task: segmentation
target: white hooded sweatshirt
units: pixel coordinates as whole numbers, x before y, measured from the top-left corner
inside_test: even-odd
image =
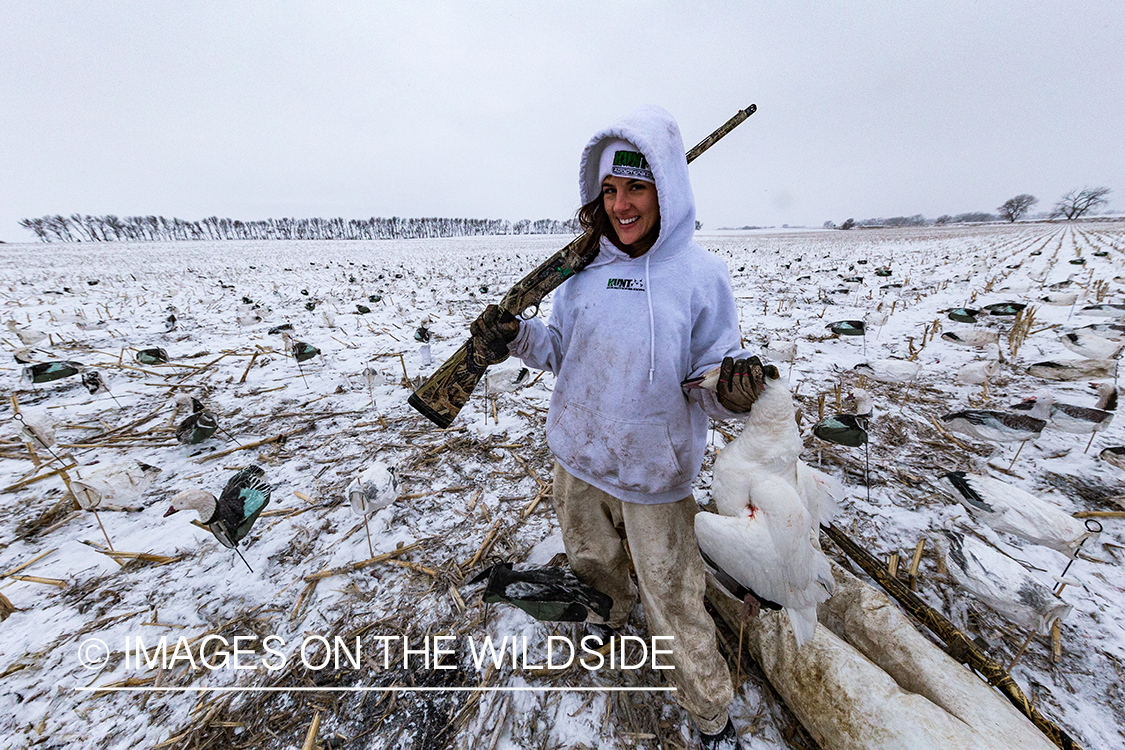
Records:
[[[599,161],[607,140],[624,139],[639,147],[653,171],[660,209],[660,236],[648,252],[634,260],[603,237],[599,255],[585,270],[563,283],[555,293],[550,321],[526,320],[508,349],[530,367],[549,370],[557,376],[547,419],[547,441],[558,461],[570,474],[623,501],[647,504],[674,502],[688,497],[703,460],[709,414],[717,419],[743,418],[721,407],[711,391],[693,390],[687,396],[679,384],[721,364],[724,356],[749,357],[741,348],[737,313],[726,264],[694,242],[695,209],[681,134],[672,116],[660,107],[645,106],[595,135],[585,148],[580,165],[580,188],[583,205],[602,193],[598,178]]]

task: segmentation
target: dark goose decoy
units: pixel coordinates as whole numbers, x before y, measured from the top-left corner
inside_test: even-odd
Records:
[[[21,379],[34,384],[45,383],[73,376],[80,373],[86,367],[80,363],[69,361],[56,361],[34,364],[23,368]]]
[[[825,325],[833,334],[850,336],[859,335],[861,336],[865,334],[865,322],[861,320],[844,320]]]
[[[976,317],[982,312],[978,310],[965,308],[955,308],[947,311],[947,317],[952,320],[958,322],[974,324],[978,322]]]
[[[986,305],[983,309],[989,314],[995,316],[1013,316],[1025,308],[1027,304],[1012,302],[1005,302]]]
[[[154,347],[137,351],[134,357],[138,363],[147,365],[164,364],[168,362],[168,355],[165,349],[158,347]]]
[[[189,400],[193,413],[186,418],[180,423],[175,432],[176,439],[181,443],[189,445],[198,444],[212,437],[218,428],[217,420],[214,414],[206,410],[201,402],[193,397],[182,396],[176,399],[180,403]]]
[[[488,603],[504,602],[514,605],[539,621],[585,622],[604,623],[609,617],[613,602],[611,597],[579,581],[569,568],[548,566],[514,569],[512,563],[502,562],[490,567],[472,579],[470,585],[487,580],[482,599]]]
[[[855,413],[841,413],[826,417],[815,424],[813,428],[814,435],[822,440],[849,447],[858,447],[868,443],[867,429],[872,410],[872,402],[867,392],[862,389],[854,389],[844,401],[854,404]]]
[[[264,472],[258,465],[250,465],[236,473],[227,483],[217,500],[212,493],[198,489],[185,490],[174,496],[168,509],[163,516],[167,517],[182,510],[197,510],[201,521],[222,545],[237,550],[238,544],[248,533],[262,511],[269,504],[272,488],[263,480]]]

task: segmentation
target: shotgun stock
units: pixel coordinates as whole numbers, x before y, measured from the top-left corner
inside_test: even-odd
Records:
[[[472,336],[407,399],[410,405],[441,428],[448,428],[469,398],[488,367],[489,358],[482,342]],[[499,304],[504,316],[522,318],[535,314],[542,299],[571,276],[582,271],[598,255],[598,243],[591,243],[587,232],[572,241],[545,261],[508,291]],[[756,104],[742,110],[688,152],[686,156],[690,163],[755,112]]]

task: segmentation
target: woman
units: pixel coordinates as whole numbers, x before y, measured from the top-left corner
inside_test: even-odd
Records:
[[[714,623],[704,609],[705,576],[692,525],[697,506],[690,490],[705,451],[708,417],[730,419],[746,413],[763,386],[763,368],[756,357],[742,358],[737,312],[725,263],[694,243],[695,211],[684,148],[676,122],[665,110],[650,105],[596,134],[586,146],[580,163],[581,221],[599,247],[595,261],[556,290],[550,320],[502,321],[499,309],[491,305],[472,326],[473,335],[507,340],[508,350],[529,366],[552,371],[557,377],[547,418],[547,440],[556,458],[553,498],[571,568],[581,580],[614,598],[607,632],[589,634],[604,638],[625,624],[639,591],[651,636],[673,636],[673,677],[677,698],[699,727],[703,747],[738,747],[727,709],[733,695],[729,672],[716,647]],[[722,364],[720,392],[682,390],[681,383]],[[630,555],[639,586],[629,578]]]

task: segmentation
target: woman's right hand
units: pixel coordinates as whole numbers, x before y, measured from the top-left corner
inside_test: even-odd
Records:
[[[509,355],[508,344],[516,338],[519,332],[519,319],[494,304],[490,304],[470,325],[470,332],[475,342],[481,344],[490,365],[497,364],[507,359]]]

